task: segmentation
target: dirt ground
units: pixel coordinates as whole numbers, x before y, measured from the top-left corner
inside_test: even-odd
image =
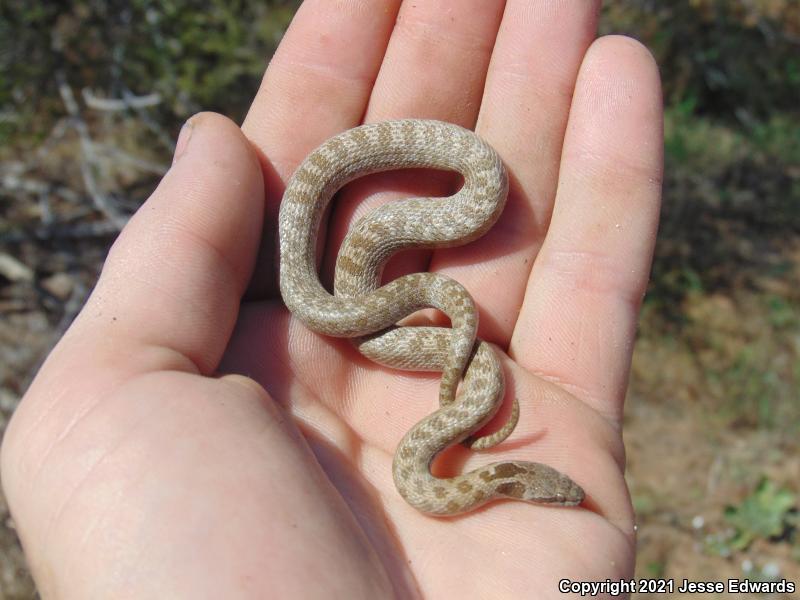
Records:
[[[707,411],[701,406],[676,403],[657,403],[643,398],[629,397],[626,415],[625,436],[628,464],[626,477],[634,500],[638,522],[637,577],[698,581],[725,581],[729,578],[763,580],[784,578],[796,582],[800,581],[800,564],[790,544],[776,540],[758,539],[747,550],[726,552],[724,546],[718,549],[715,541],[726,536],[730,529],[723,516],[725,506],[740,504],[762,476],[791,486],[800,479],[800,460],[794,440],[781,440],[763,432],[737,432],[709,427]],[[717,596],[726,598],[751,597],[743,594]],[[652,360],[640,352],[637,361]],[[770,598],[798,597],[794,595],[775,595]],[[634,598],[652,597],[647,594],[637,594]],[[682,597],[678,593],[664,597]]]

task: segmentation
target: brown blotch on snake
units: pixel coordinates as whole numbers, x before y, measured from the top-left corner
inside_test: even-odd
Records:
[[[499,485],[496,489],[498,493],[511,498],[516,498],[518,499],[523,497],[525,492],[525,487],[522,483],[515,481],[511,481]]]
[[[524,473],[525,469],[514,463],[502,463],[495,466],[494,471],[490,476],[490,481],[492,480],[504,478],[512,478],[516,475]]]
[[[562,506],[578,505],[584,498],[583,490],[567,476],[546,465],[521,461],[498,462],[448,479],[433,476],[430,469],[433,459],[444,449],[460,442],[476,450],[500,444],[515,428],[519,405],[514,400],[512,416],[498,432],[478,438],[470,437],[493,417],[504,399],[503,370],[490,345],[476,339],[477,312],[468,291],[455,281],[437,273],[414,273],[381,285],[382,270],[390,257],[403,249],[452,247],[481,237],[497,220],[505,204],[509,181],[502,163],[494,150],[469,130],[438,121],[400,120],[362,126],[335,136],[310,153],[288,184],[279,213],[280,289],[288,310],[309,328],[325,335],[348,337],[365,357],[395,369],[442,371],[438,410],[415,425],[400,442],[392,465],[397,490],[408,503],[424,513],[447,516],[470,511],[491,500],[505,498]],[[371,173],[404,168],[432,168],[457,172],[464,178],[461,189],[447,198],[413,198],[386,204],[359,220],[343,242],[337,262],[333,295],[321,285],[316,269],[316,244],[322,216],[334,193],[348,182]],[[450,318],[451,327],[396,327],[400,320],[425,307],[437,308]]]

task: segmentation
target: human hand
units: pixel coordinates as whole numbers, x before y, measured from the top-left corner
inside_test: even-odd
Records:
[[[183,132],[174,167],[121,234],[87,305],[42,368],[7,429],[2,458],[3,484],[37,584],[44,597],[189,597],[372,598],[392,596],[503,598],[558,596],[557,581],[630,577],[634,555],[633,515],[624,482],[620,419],[639,305],[647,280],[658,215],[661,160],[661,101],[656,68],[646,50],[626,37],[595,40],[596,3],[512,2],[457,0],[414,4],[393,2],[328,3],[305,1],[272,62],[241,132],[224,118],[206,113],[193,118]],[[579,509],[558,509],[504,501],[454,519],[427,518],[404,503],[391,484],[392,450],[407,429],[435,408],[438,377],[385,370],[361,359],[346,342],[315,335],[289,317],[277,293],[273,253],[277,210],[284,183],[305,155],[327,137],[359,123],[399,117],[436,118],[475,128],[503,156],[512,182],[507,210],[486,237],[461,249],[403,255],[387,274],[430,269],[451,275],[465,285],[481,308],[481,337],[504,349],[507,385],[522,407],[521,423],[507,443],[482,456],[453,448],[444,467],[456,472],[503,456],[545,462],[572,476],[587,492],[587,502]],[[371,177],[348,191],[329,217],[322,276],[329,279],[335,251],[353,217],[397,193],[361,200],[376,190],[418,195],[448,191],[452,181],[399,173]]]

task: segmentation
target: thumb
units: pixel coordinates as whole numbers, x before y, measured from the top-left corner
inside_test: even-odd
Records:
[[[149,363],[139,366],[147,369],[178,368],[209,374],[216,368],[237,318],[240,299],[252,272],[262,226],[263,212],[263,185],[260,166],[247,139],[233,122],[215,113],[201,113],[191,118],[182,129],[172,166],[152,195],[128,223],[111,249],[96,288],[63,343],[79,339],[79,349],[91,348],[93,361],[103,360],[97,353],[123,351],[129,357],[139,346],[169,350],[159,355],[170,364]],[[175,364],[174,356],[186,359],[182,366]]]

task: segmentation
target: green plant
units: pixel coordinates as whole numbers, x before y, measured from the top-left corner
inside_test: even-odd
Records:
[[[652,561],[645,566],[645,571],[649,577],[658,578],[662,578],[664,575],[666,569],[666,565],[661,561]]]
[[[726,506],[724,513],[725,518],[734,529],[734,533],[728,544],[733,550],[745,550],[755,539],[767,539],[776,538],[784,534],[793,523],[794,519],[792,511],[796,501],[795,495],[785,488],[780,488],[766,478],[761,480],[756,489],[737,506]]]

